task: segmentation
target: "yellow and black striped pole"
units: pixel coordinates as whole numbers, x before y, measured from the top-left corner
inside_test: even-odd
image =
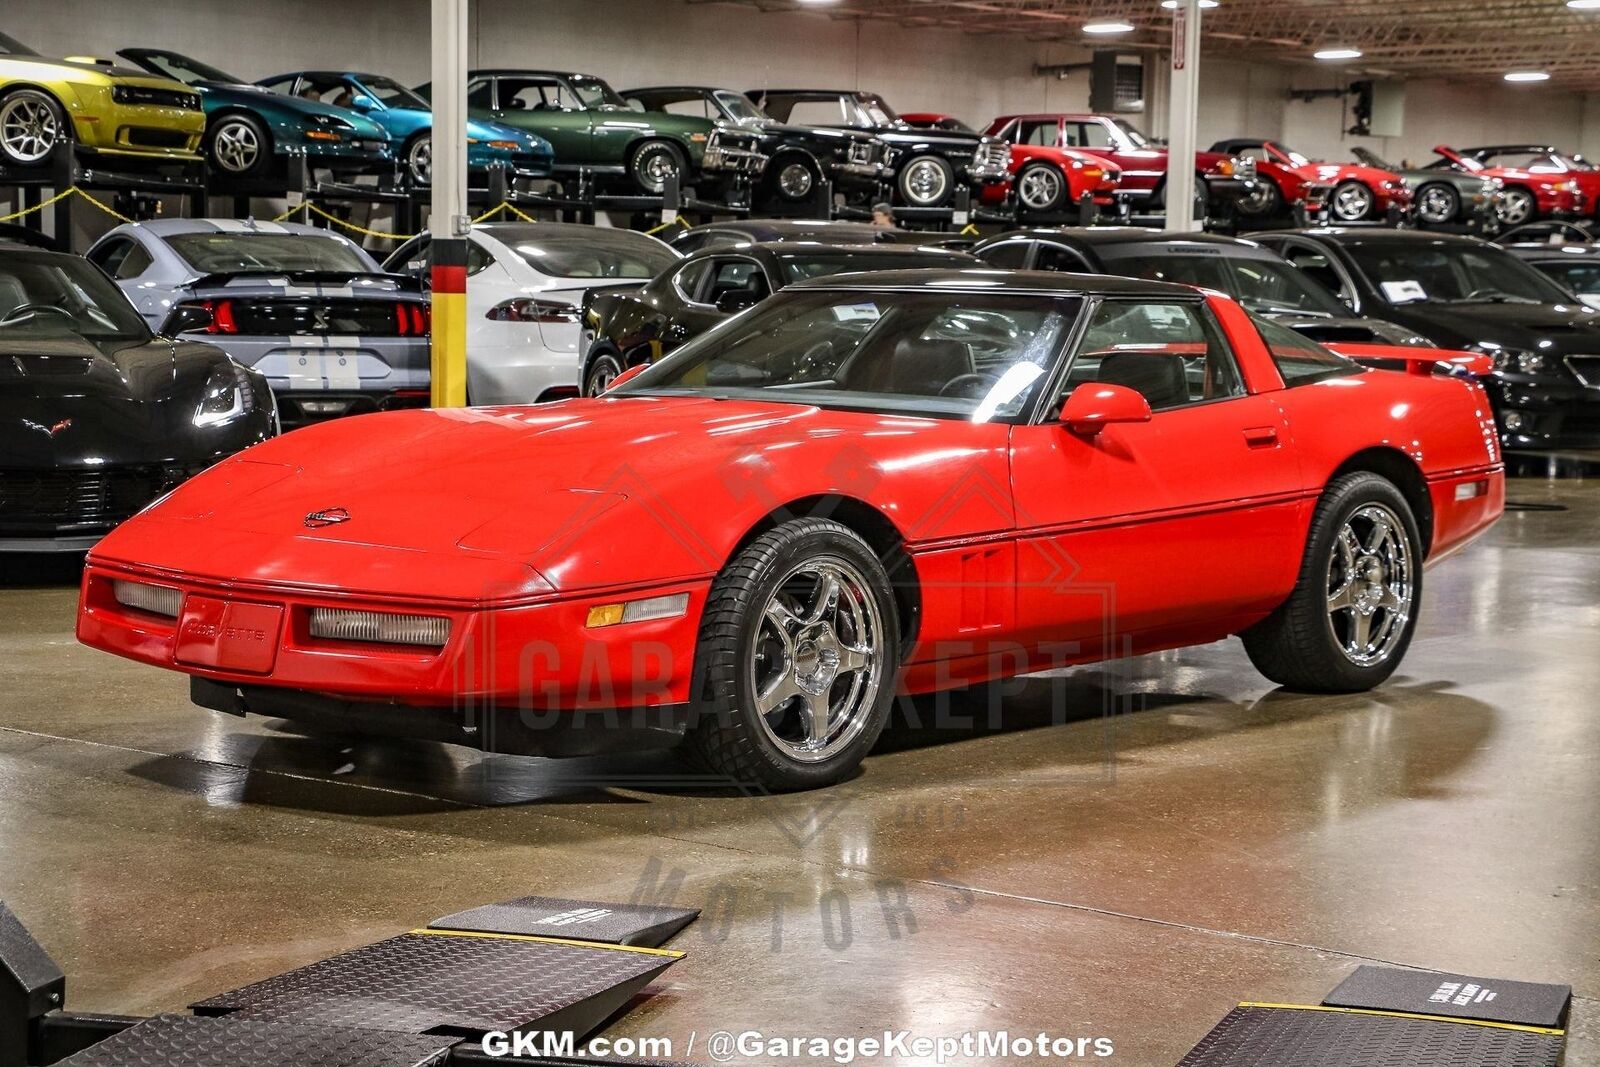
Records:
[[[430,234],[432,301],[432,355],[431,401],[434,407],[459,407],[467,403],[466,372],[466,271],[468,239],[466,144],[467,0],[432,0],[431,70],[433,111]]]

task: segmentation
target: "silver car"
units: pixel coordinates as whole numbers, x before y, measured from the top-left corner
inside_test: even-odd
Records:
[[[384,273],[370,255],[342,235],[300,224],[212,219],[164,219],[118,226],[95,243],[86,256],[115,280],[154,330],[203,338],[266,376],[276,394],[285,427],[343,415],[428,404],[430,379],[429,304],[415,280]]]

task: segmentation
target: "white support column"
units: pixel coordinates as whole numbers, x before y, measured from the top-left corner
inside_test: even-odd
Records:
[[[1191,232],[1200,228],[1200,221],[1193,218],[1192,208],[1196,184],[1195,169],[1199,52],[1201,13],[1197,0],[1178,0],[1174,12],[1168,92],[1168,134],[1169,154],[1165,201],[1165,229],[1169,232]]]
[[[432,0],[431,46],[432,132],[430,242],[432,261],[432,404],[437,407],[462,406],[466,401],[466,360],[465,273],[469,219],[467,211],[467,112],[466,101],[468,0]]]

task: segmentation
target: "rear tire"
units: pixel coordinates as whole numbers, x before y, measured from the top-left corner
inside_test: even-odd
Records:
[[[57,100],[41,90],[22,88],[0,97],[0,157],[8,164],[25,167],[43,166],[48,163],[53,152],[63,143],[71,140],[71,126]]]
[[[1529,190],[1519,187],[1505,188],[1497,212],[1500,222],[1508,227],[1524,224],[1536,220],[1538,213],[1537,200]]]
[[[1057,210],[1070,195],[1066,177],[1060,169],[1048,163],[1030,163],[1021,168],[1015,179],[1015,188],[1019,203],[1028,210],[1041,213]]]
[[[1239,215],[1254,219],[1269,218],[1279,213],[1283,206],[1283,194],[1277,184],[1269,178],[1257,178],[1257,184],[1250,194],[1239,199],[1236,204],[1236,210]]]
[[[1388,678],[1404,656],[1415,630],[1422,585],[1422,548],[1416,519],[1404,496],[1391,482],[1371,472],[1356,472],[1337,479],[1324,492],[1314,514],[1298,579],[1291,596],[1266,619],[1240,634],[1253,665],[1267,678],[1290,689],[1314,692],[1354,692],[1368,690]]]
[[[582,393],[584,397],[599,397],[615,378],[622,373],[623,369],[620,356],[610,351],[605,351],[593,356],[585,370]]]
[[[1376,198],[1370,188],[1358,181],[1350,180],[1338,184],[1332,191],[1329,202],[1331,217],[1340,222],[1353,222],[1365,220],[1373,214],[1376,204]]]
[[[425,131],[414,135],[406,144],[402,151],[402,160],[411,183],[418,186],[427,186],[431,184],[431,166],[432,152],[430,132]]]
[[[921,208],[944,206],[954,194],[955,175],[952,167],[944,158],[932,155],[921,155],[908,160],[900,169],[896,177],[896,188],[904,205]]]
[[[253,178],[264,174],[271,166],[272,152],[270,136],[262,123],[251,115],[232,113],[221,117],[207,131],[205,138],[206,155],[212,166],[231,178]]]
[[[633,184],[647,194],[658,195],[663,192],[668,174],[675,171],[679,177],[680,190],[684,190],[687,173],[687,164],[682,150],[672,142],[660,140],[649,140],[639,145],[633,152],[628,161],[628,175]]]
[[[1454,221],[1460,210],[1460,196],[1452,187],[1439,183],[1432,183],[1423,186],[1418,190],[1414,199],[1417,216],[1421,221],[1433,224],[1442,224]]]
[[[740,785],[778,791],[818,788],[850,777],[876,741],[889,716],[899,664],[898,618],[889,578],[873,549],[855,532],[835,521],[807,518],[786,522],[756,538],[728,564],[713,584],[702,618],[695,671],[699,718],[685,740],[685,752],[692,760]]]
[[[803,204],[810,201],[821,182],[822,177],[815,164],[803,156],[790,155],[773,160],[767,166],[764,181],[766,202],[789,206]]]

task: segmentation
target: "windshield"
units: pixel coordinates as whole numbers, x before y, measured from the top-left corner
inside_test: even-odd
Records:
[[[1134,148],[1144,148],[1151,146],[1151,141],[1136,127],[1122,118],[1112,118],[1112,122],[1124,135]]]
[[[1534,303],[1564,303],[1571,298],[1547,278],[1507,251],[1488,246],[1375,241],[1354,243],[1346,246],[1351,258],[1392,305],[1420,301],[1471,303],[1513,302]]]
[[[137,53],[141,63],[157,68],[160,73],[191,86],[201,82],[214,82],[232,84],[244,84],[243,80],[221,70],[188,57],[172,53]]]
[[[1271,147],[1288,160],[1291,166],[1298,167],[1310,165],[1311,161],[1308,157],[1280,143],[1270,142]]]
[[[1082,304],[1078,299],[939,292],[890,292],[787,290],[693,341],[616,390],[616,395],[690,395],[772,401],[983,422],[1013,420],[1024,414],[1050,370]]]
[[[1573,293],[1583,297],[1600,297],[1600,258],[1588,257],[1574,257],[1570,260],[1541,262],[1536,265],[1538,269]]]
[[[945,267],[980,266],[961,256],[935,252],[908,250],[903,253],[802,253],[784,254],[779,257],[787,283],[813,278],[854,272]]]
[[[246,271],[306,271],[371,272],[376,268],[364,260],[360,252],[333,236],[250,233],[198,233],[170,234],[164,240],[190,267],[203,274],[226,273]]]
[[[121,290],[88,260],[44,251],[7,249],[0,257],[0,339],[71,334],[95,340],[147,340],[151,333]]]
[[[892,125],[900,122],[899,117],[881,96],[869,93],[857,93],[856,97],[857,101],[866,114],[870,118],[873,125]]]
[[[742,94],[725,90],[718,90],[713,95],[729,118],[740,124],[758,123],[767,120],[767,116],[748,98]]]
[[[427,110],[431,107],[428,102],[412,90],[387,77],[378,75],[362,75],[359,82],[370,95],[387,107]]]
[[[6,34],[0,32],[0,54],[6,55],[37,56],[37,52]]]
[[[1339,301],[1292,265],[1267,257],[1185,253],[1161,254],[1139,249],[1110,246],[1098,250],[1108,271],[1125,276],[1200,286],[1226,292],[1251,310],[1267,313],[1289,312],[1342,317],[1349,313]]]
[[[607,83],[597,78],[588,78],[574,77],[568,80],[570,87],[585,108],[598,108],[604,106],[625,108],[626,104]]]
[[[581,236],[558,234],[536,234],[525,239],[507,242],[522,259],[541,274],[557,278],[585,278],[649,279],[676,263],[679,256],[653,238],[635,232],[598,230]]]

